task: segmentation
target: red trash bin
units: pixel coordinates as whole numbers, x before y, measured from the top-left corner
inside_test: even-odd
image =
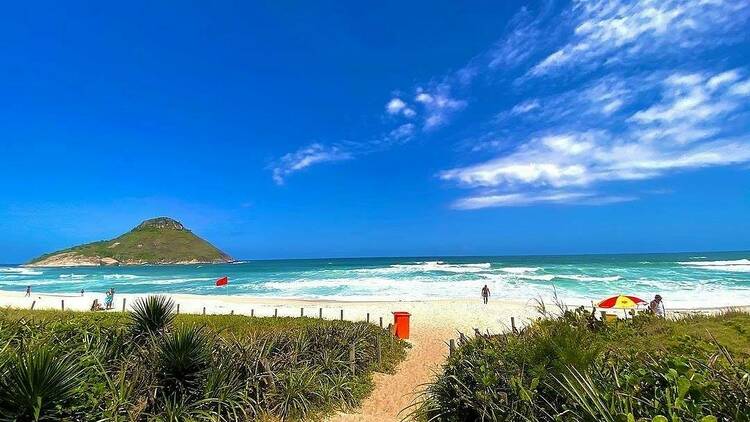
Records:
[[[409,339],[410,313],[406,312],[392,312],[394,316],[394,320],[395,334],[397,338],[404,339]]]

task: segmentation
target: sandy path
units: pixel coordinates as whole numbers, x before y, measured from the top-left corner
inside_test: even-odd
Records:
[[[419,330],[410,340],[413,346],[408,355],[406,360],[400,364],[395,375],[376,374],[374,378],[376,388],[357,413],[336,415],[328,420],[333,422],[344,421],[397,421],[404,417],[410,410],[398,413],[413,403],[422,384],[428,382],[448,354],[448,350],[444,340],[454,335],[450,330],[428,332]]]
[[[423,387],[439,370],[448,353],[447,341],[451,338],[456,338],[459,331],[469,334],[473,333],[473,328],[486,329],[496,332],[508,329],[511,315],[515,317],[519,327],[533,315],[533,308],[522,304],[506,302],[496,302],[486,307],[471,301],[446,305],[442,303],[412,304],[409,310],[412,314],[411,335],[410,341],[412,345],[406,360],[399,365],[395,374],[376,374],[374,378],[376,386],[371,396],[367,398],[360,409],[353,413],[342,413],[330,418],[330,422],[353,421],[364,422],[401,421],[412,409],[402,410],[414,403]]]

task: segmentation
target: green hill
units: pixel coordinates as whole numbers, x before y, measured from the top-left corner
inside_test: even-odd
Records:
[[[83,266],[116,265],[215,263],[231,262],[232,258],[206,241],[195,235],[176,220],[164,216],[144,221],[131,231],[111,240],[90,243],[58,251],[43,255],[29,262],[28,266]]]

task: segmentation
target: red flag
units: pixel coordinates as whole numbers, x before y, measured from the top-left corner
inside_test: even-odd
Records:
[[[216,280],[216,286],[223,286],[228,284],[228,277],[226,276],[223,277]]]

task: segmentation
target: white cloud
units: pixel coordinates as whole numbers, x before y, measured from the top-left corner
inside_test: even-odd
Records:
[[[583,117],[591,118],[590,121],[598,121],[602,118],[609,118],[614,114],[621,111],[631,104],[638,91],[654,85],[653,81],[647,81],[637,77],[625,77],[610,75],[586,83],[573,89],[554,95],[524,100],[511,108],[498,114],[498,119],[502,121],[510,117],[520,117],[537,121],[550,123],[569,120],[573,118],[579,119]]]
[[[425,130],[433,129],[446,123],[452,114],[462,109],[467,105],[466,101],[453,98],[450,93],[450,86],[446,84],[440,84],[429,90],[419,87],[415,96],[414,100],[422,105],[425,113],[424,126]]]
[[[554,202],[559,195],[574,195],[603,182],[641,180],[701,167],[732,165],[750,161],[750,138],[741,117],[750,115],[750,80],[747,69],[710,69],[703,58],[709,49],[714,56],[722,47],[746,40],[746,27],[750,19],[750,3],[746,1],[718,0],[573,0],[573,6],[562,10],[550,1],[534,14],[524,7],[510,22],[502,39],[458,69],[414,88],[412,97],[395,90],[384,109],[389,116],[410,119],[384,119],[394,125],[383,129],[380,134],[345,150],[318,145],[319,150],[299,151],[283,156],[274,172],[274,180],[281,184],[288,174],[316,163],[344,159],[387,148],[415,137],[419,131],[432,131],[451,122],[469,104],[462,98],[501,95],[516,102],[491,121],[476,125],[484,132],[471,136],[478,145],[463,150],[482,154],[486,158],[477,163],[440,172],[440,177],[465,187],[493,192],[468,196],[476,203],[531,203]],[[592,193],[585,203],[606,203],[619,197]],[[541,75],[558,78],[539,87]],[[690,71],[676,72],[672,70],[676,64]],[[597,79],[589,79],[595,68]],[[496,157],[486,159],[493,150]]]
[[[559,25],[542,27],[554,8],[554,2],[547,1],[538,3],[534,6],[539,6],[539,10],[533,11],[527,7],[523,7],[515,14],[506,27],[505,35],[493,45],[486,54],[484,58],[489,69],[507,71],[515,68],[530,60],[539,50],[548,46],[556,37],[556,31]]]
[[[592,192],[560,191],[544,191],[542,192],[528,192],[497,194],[488,194],[473,196],[462,198],[453,203],[453,208],[464,210],[471,210],[496,207],[509,207],[526,206],[542,204],[581,205],[604,205],[632,201],[638,198],[634,196],[606,195],[601,195]]]
[[[413,123],[405,123],[394,129],[388,134],[387,139],[390,141],[404,141],[410,139],[414,135],[416,127]]]
[[[610,0],[590,1],[578,0],[574,6],[572,16],[579,20],[567,44],[550,54],[531,69],[528,75],[537,76],[574,65],[597,66],[622,62],[632,57],[642,57],[648,54],[674,54],[674,48],[693,48],[703,44],[720,42],[723,37],[729,36],[747,23],[750,12],[747,2],[728,0],[699,1],[695,0]]]
[[[396,114],[402,111],[406,106],[405,102],[399,98],[393,98],[387,103],[386,108],[387,112],[390,114]]]
[[[534,99],[533,100],[523,101],[525,102],[515,105],[511,110],[511,114],[523,114],[539,108],[540,104],[538,100]]]
[[[617,122],[607,120],[604,127],[564,132],[551,131],[543,135],[534,136],[519,145],[509,153],[478,164],[444,171],[439,175],[443,180],[454,181],[465,187],[503,189],[490,195],[480,195],[469,203],[478,204],[482,201],[510,203],[518,200],[515,191],[526,189],[524,199],[540,189],[559,189],[592,185],[599,182],[648,179],[661,176],[669,172],[716,166],[724,166],[750,162],[750,138],[745,131],[733,135],[726,123],[726,115],[748,108],[747,102],[734,96],[732,90],[741,82],[737,82],[740,71],[713,73],[675,73],[664,78],[659,85],[661,98]],[[603,91],[602,102],[611,101],[609,96]],[[580,114],[580,110],[573,106],[572,113]],[[542,200],[524,200],[528,204]],[[619,128],[614,132],[610,126]]]
[[[737,69],[727,71],[723,72],[710,78],[706,84],[708,89],[713,90],[717,89],[719,87],[729,83],[733,83],[741,77]]]
[[[729,93],[733,95],[740,96],[746,96],[750,95],[750,79],[734,84],[729,90]]]
[[[313,143],[294,152],[285,155],[272,167],[273,178],[274,182],[280,185],[284,184],[285,179],[291,174],[304,169],[312,165],[327,162],[346,160],[353,157],[350,153],[337,146],[328,146],[318,143]]]
[[[416,101],[423,104],[428,104],[432,102],[433,101],[433,97],[427,93],[421,92],[416,95],[415,100]]]
[[[416,113],[413,109],[408,106],[404,101],[397,97],[390,100],[386,105],[386,110],[388,114],[395,115],[402,115],[408,118],[415,117]]]

